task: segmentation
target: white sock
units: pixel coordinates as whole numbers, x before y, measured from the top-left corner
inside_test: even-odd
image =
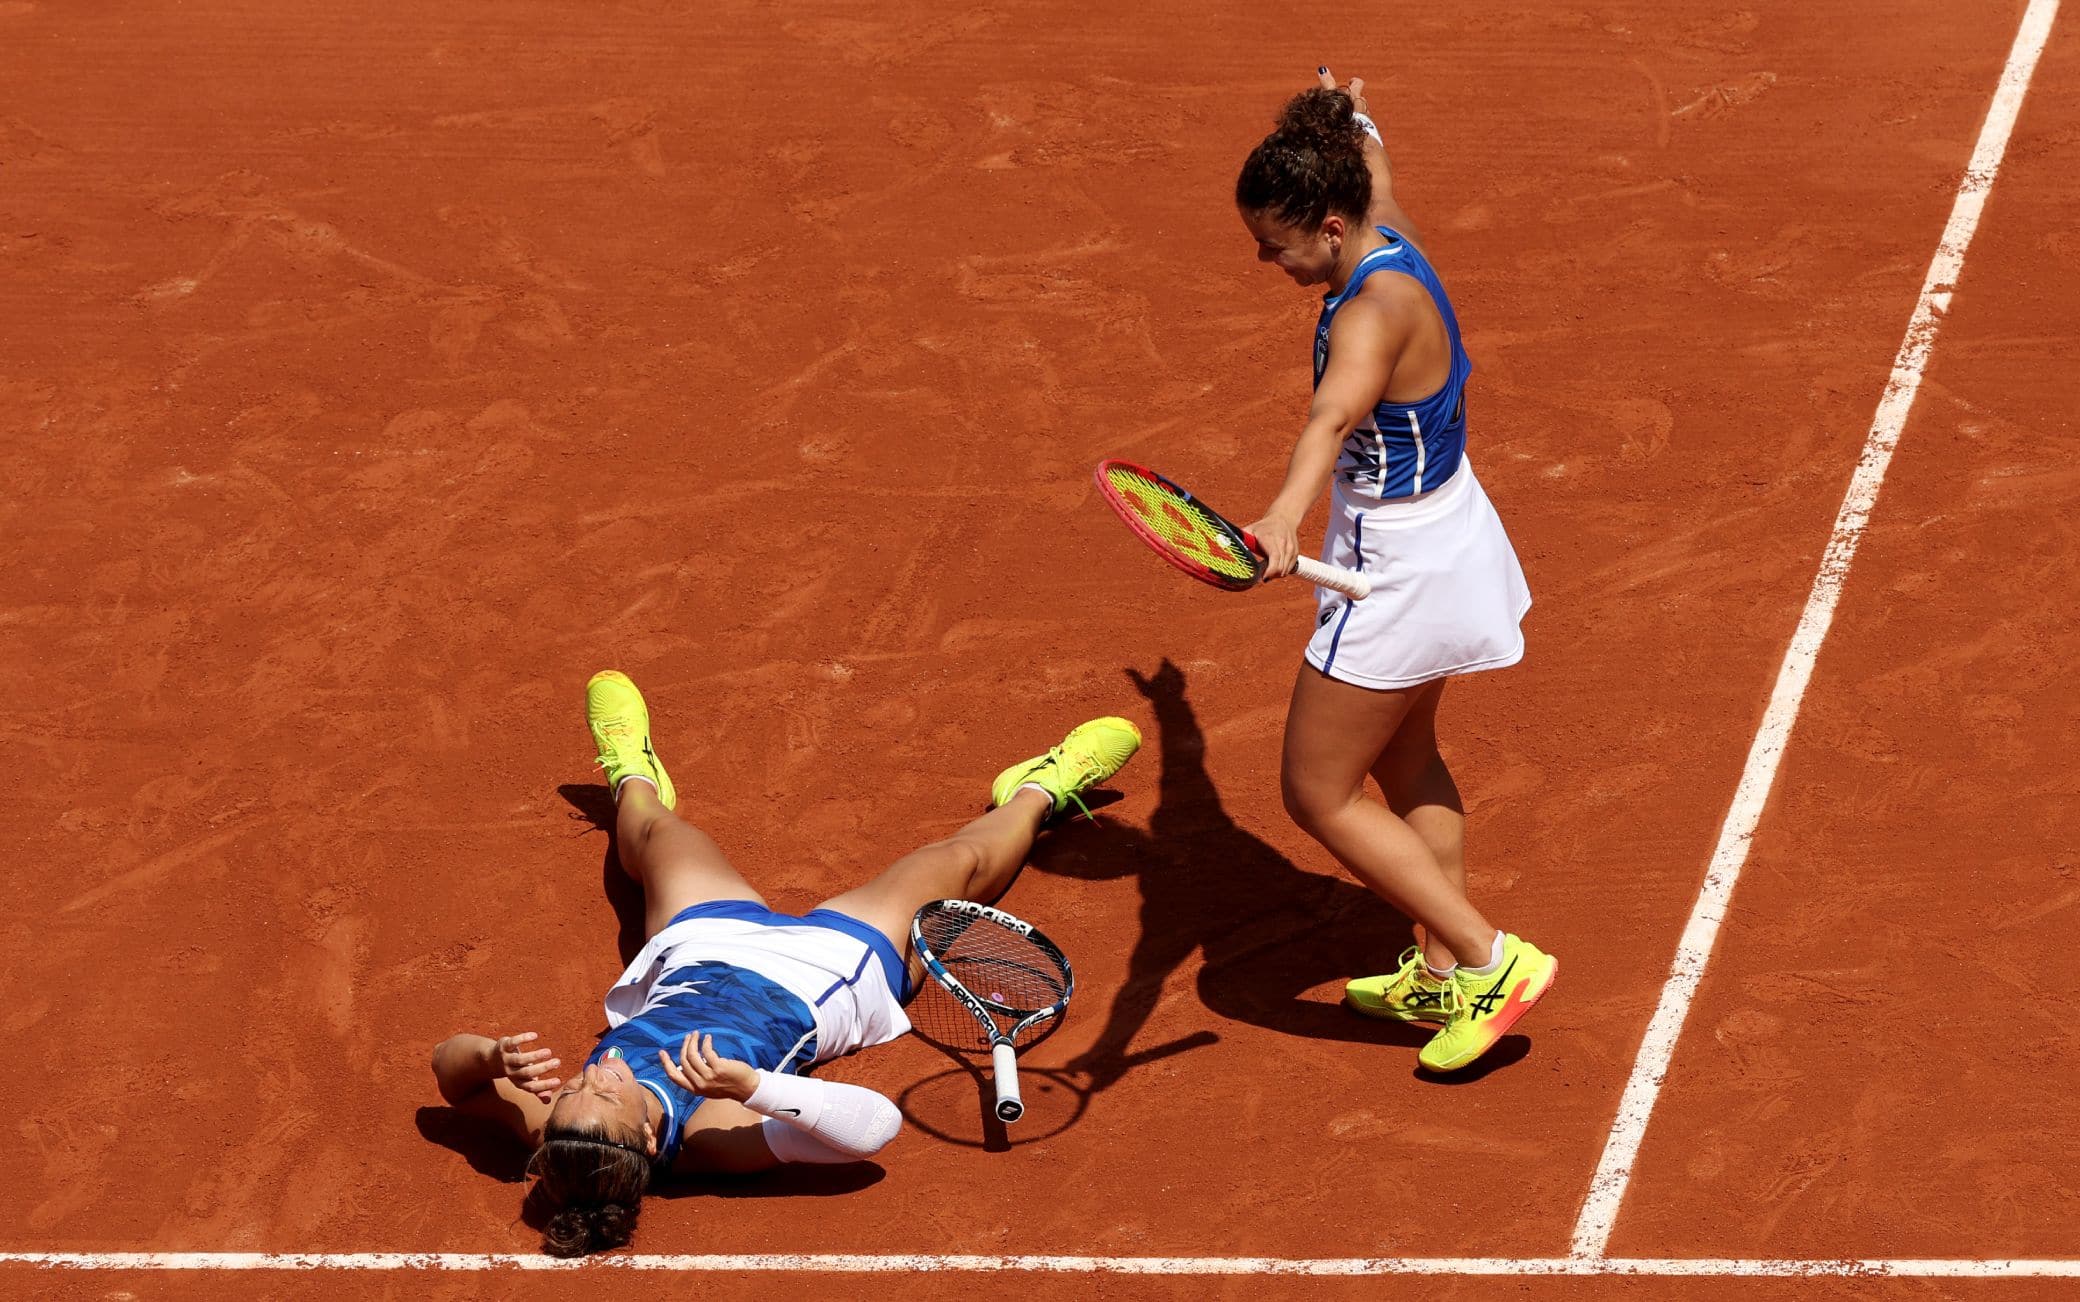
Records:
[[[1444,968],[1439,968],[1430,964],[1426,956],[1423,962],[1424,969],[1435,979],[1440,980],[1449,979],[1458,966],[1456,962]]]
[[[628,781],[641,781],[652,786],[653,790],[661,796],[661,790],[656,782],[650,777],[639,774],[625,774],[615,783],[613,794],[617,803],[621,796],[621,791]]]
[[[1044,787],[1035,782],[1025,782],[1015,789],[1012,795],[1013,799],[1021,792],[1029,789],[1038,792],[1047,798],[1052,805],[1055,801],[1055,796]]]
[[[1504,933],[1497,931],[1492,943],[1489,961],[1483,965],[1476,967],[1460,965],[1471,975],[1482,976],[1492,974],[1500,968],[1504,954]]]

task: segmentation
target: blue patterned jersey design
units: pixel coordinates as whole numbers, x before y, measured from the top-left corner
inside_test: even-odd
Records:
[[[1339,309],[1354,298],[1371,275],[1383,271],[1407,274],[1427,289],[1447,331],[1451,357],[1448,378],[1436,392],[1412,404],[1383,401],[1346,437],[1336,468],[1337,479],[1357,492],[1377,498],[1407,497],[1436,488],[1457,472],[1465,447],[1464,389],[1473,367],[1462,345],[1459,325],[1440,278],[1418,248],[1390,227],[1376,227],[1388,243],[1361,260],[1342,292],[1325,298],[1314,337],[1313,378],[1318,387],[1328,363],[1330,328]]]
[[[817,1026],[811,1010],[800,998],[758,973],[726,963],[699,961],[669,969],[658,977],[641,1011],[604,1035],[586,1061],[589,1066],[617,1048],[639,1081],[656,1093],[666,1111],[665,1124],[660,1128],[657,1164],[669,1165],[678,1153],[686,1122],[704,1100],[672,1083],[657,1056],[661,1050],[676,1058],[687,1034],[712,1034],[717,1052],[769,1071],[790,1073],[815,1060]]]

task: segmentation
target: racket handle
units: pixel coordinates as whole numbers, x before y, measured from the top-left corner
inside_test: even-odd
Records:
[[[1296,557],[1295,574],[1316,586],[1338,592],[1357,600],[1362,600],[1369,596],[1372,586],[1370,579],[1361,572],[1332,567],[1306,556]],[[1261,556],[1265,552],[1255,535],[1243,530],[1242,536],[1246,544]]]
[[[1304,556],[1297,559],[1295,574],[1317,586],[1338,592],[1357,600],[1364,600],[1373,588],[1369,577],[1360,572],[1328,566],[1316,560]]]
[[[992,1047],[993,1075],[996,1095],[995,1112],[999,1119],[1007,1123],[1018,1121],[1024,1112],[1018,1081],[1015,1050],[1012,1044],[999,1042]]]

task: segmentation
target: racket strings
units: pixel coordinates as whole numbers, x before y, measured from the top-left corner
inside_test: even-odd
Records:
[[[1104,475],[1118,502],[1167,546],[1202,563],[1223,576],[1240,581],[1254,580],[1259,562],[1242,542],[1225,527],[1219,518],[1188,496],[1127,466],[1107,466]]]
[[[1028,1015],[1060,1004],[1069,991],[1067,975],[1052,952],[1025,936],[994,921],[953,914],[938,914],[923,921],[920,935],[952,979],[985,1004],[1000,1033],[1008,1033]],[[956,1047],[987,1048],[989,1040],[972,1014],[949,995],[926,1006],[921,998],[912,1009],[912,1021],[931,1038]],[[1017,1036],[1018,1043],[1037,1038],[1048,1026],[1043,1022],[1027,1028]]]

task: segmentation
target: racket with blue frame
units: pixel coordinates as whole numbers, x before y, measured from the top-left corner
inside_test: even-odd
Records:
[[[987,1049],[992,1053],[996,1116],[1008,1124],[1024,1115],[1016,1064],[1017,1050],[1042,1038],[1054,1028],[1072,996],[1075,980],[1062,950],[1030,924],[994,908],[969,901],[949,899],[925,904],[912,919],[911,945],[930,976],[951,1000],[918,999],[909,1011],[914,1026],[928,1038],[955,1049]]]

